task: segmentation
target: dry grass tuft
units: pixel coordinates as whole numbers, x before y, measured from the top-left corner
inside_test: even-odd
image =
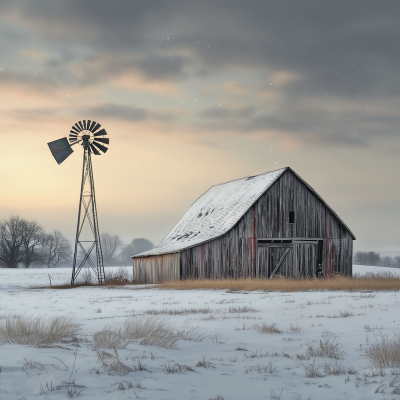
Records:
[[[115,375],[124,376],[133,371],[130,367],[124,364],[119,358],[118,352],[114,346],[114,355],[112,354],[96,348],[96,352],[99,360],[102,364],[104,368],[108,375]]]
[[[160,310],[154,309],[146,310],[145,313],[151,315],[163,315],[161,314],[168,315],[178,315],[199,314],[208,314],[212,312],[211,308],[206,307],[204,308],[192,308],[170,309],[158,309]]]
[[[117,269],[115,268],[107,268],[105,269],[106,281],[108,284],[108,281],[130,282],[132,282],[132,268],[122,267],[121,267]]]
[[[352,367],[345,367],[342,363],[338,362],[338,360],[333,361],[335,362],[329,362],[325,361],[323,366],[323,370],[326,375],[334,375],[336,376],[346,374],[351,374],[356,375],[357,371]]]
[[[372,343],[366,351],[364,355],[370,367],[382,370],[385,368],[395,368],[400,367],[400,336],[395,334],[392,338],[389,338],[388,334],[385,335],[381,333],[380,335],[376,337],[375,343]]]
[[[250,372],[266,373],[270,373],[270,374],[274,373],[277,368],[278,367],[274,367],[272,362],[269,362],[267,366],[259,366],[258,364],[255,366],[251,366],[245,370],[245,374],[252,373]]]
[[[297,326],[298,325],[294,326],[292,323],[289,328],[289,332],[294,333],[300,333],[302,330],[302,328]]]
[[[127,284],[132,283],[132,269],[127,267],[113,268],[109,268],[105,267],[105,277],[107,285],[116,285]],[[78,276],[75,286],[79,286],[86,285],[90,286],[97,285],[97,278],[95,274],[88,268],[83,268]]]
[[[325,338],[324,341],[320,340],[319,343],[313,342],[306,345],[307,347],[305,358],[324,357],[331,358],[336,360],[340,360],[344,358],[344,353],[341,349],[341,344],[337,343],[335,339]]]
[[[313,362],[308,364],[303,365],[304,373],[305,371],[305,376],[308,378],[312,378],[323,377],[324,375],[319,371],[320,366],[318,363],[317,365],[314,359]]]
[[[53,356],[55,359],[61,362],[63,366],[61,366],[54,364],[44,364],[37,362],[31,360],[29,361],[24,358],[25,362],[21,368],[21,371],[26,373],[27,377],[31,377],[30,373],[28,373],[28,371],[32,371],[37,374],[35,375],[41,375],[44,371],[47,375],[48,371],[48,367],[52,367],[55,371],[68,371],[68,367],[58,358]]]
[[[196,371],[192,368],[186,365],[181,365],[177,363],[173,364],[172,364],[168,362],[167,363],[162,365],[163,369],[166,373],[178,373],[187,371],[194,372]]]
[[[201,342],[205,339],[205,335],[202,334],[198,331],[199,327],[188,327],[184,326],[181,330],[177,331],[179,335],[182,340],[191,341],[196,341]]]
[[[196,329],[192,330],[191,332],[187,330],[183,332],[176,330],[174,326],[168,321],[164,319],[159,319],[153,316],[147,317],[142,317],[128,318],[121,326],[115,328],[111,327],[106,327],[102,330],[95,333],[93,337],[94,341],[94,346],[96,349],[103,348],[125,348],[129,342],[135,342],[144,345],[152,345],[167,348],[171,348],[175,347],[177,341],[186,337],[192,337],[192,340],[201,339]]]
[[[215,368],[215,365],[212,363],[206,360],[206,356],[204,355],[203,354],[203,359],[197,362],[196,367],[209,368]]]
[[[94,347],[97,348],[125,348],[129,342],[123,334],[120,328],[115,329],[107,326],[101,330],[97,332],[93,335]]]
[[[336,360],[334,362],[330,361],[329,362],[325,361],[324,365],[316,364],[314,359],[313,362],[308,364],[303,365],[304,372],[307,378],[321,378],[327,375],[335,375],[335,376],[347,374],[350,375],[357,375],[357,371],[352,367],[346,367],[341,363]],[[324,371],[325,375],[322,374],[320,370],[321,366]]]
[[[130,381],[122,381],[115,383],[111,386],[117,386],[115,390],[120,390],[124,391],[128,389],[134,388],[134,386],[132,382]],[[137,383],[135,387],[137,387],[138,384]]]
[[[394,388],[391,393],[400,395],[400,384],[399,377],[394,377],[396,378],[392,378],[389,382],[389,387],[392,388],[392,387]]]
[[[354,316],[354,313],[350,311],[346,310],[344,311],[339,311],[338,314],[329,315],[326,317],[331,318],[345,318]]]
[[[294,292],[316,290],[339,291],[353,291],[368,290],[377,291],[400,290],[400,276],[386,272],[384,273],[370,273],[362,276],[357,274],[352,277],[345,277],[338,274],[330,279],[312,278],[301,278],[301,279],[278,277],[271,279],[252,278],[242,279],[191,279],[179,281],[173,281],[155,285],[154,288],[158,288],[178,290],[212,289],[216,290],[245,291],[271,291]]]
[[[242,306],[237,307],[233,306],[234,307],[229,307],[229,313],[249,313],[258,312],[260,311],[252,307]]]
[[[174,327],[168,320],[151,317],[137,317],[126,320],[122,326],[121,329],[127,339],[132,342],[138,342],[142,345],[152,345],[167,348],[171,348],[175,347],[177,341],[181,339],[180,333],[176,331]]]
[[[52,317],[36,317],[36,318],[21,316],[11,316],[0,322],[0,344],[11,343],[26,345],[40,346],[51,345],[66,339],[75,339],[80,329],[80,324],[73,322],[73,318],[64,316]]]
[[[267,324],[264,322],[261,324],[257,324],[253,326],[253,330],[254,328],[258,333],[263,334],[273,334],[282,333],[282,331],[277,328],[275,323],[271,324]]]
[[[29,377],[30,377],[29,373],[26,371],[30,370],[34,370],[39,375],[43,373],[43,372],[48,373],[46,366],[41,363],[32,361],[28,361],[25,359],[24,358],[25,362],[24,364],[21,368],[21,371],[25,372],[28,376]]]

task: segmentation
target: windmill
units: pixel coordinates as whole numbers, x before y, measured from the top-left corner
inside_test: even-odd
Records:
[[[105,277],[102,252],[99,232],[92,163],[91,157],[92,153],[100,156],[102,151],[104,153],[109,149],[102,144],[109,144],[109,139],[103,137],[108,134],[104,129],[100,129],[101,125],[94,121],[84,120],[78,122],[70,129],[69,140],[65,137],[48,143],[51,152],[58,164],[61,164],[67,157],[73,153],[72,145],[79,144],[83,147],[83,165],[79,207],[77,225],[71,285],[75,283],[76,279],[82,268],[86,263],[91,266],[100,284],[105,283]],[[80,240],[83,227],[89,225],[90,240]],[[77,257],[79,250],[83,257],[80,261]],[[95,262],[91,257],[92,251],[95,251]]]

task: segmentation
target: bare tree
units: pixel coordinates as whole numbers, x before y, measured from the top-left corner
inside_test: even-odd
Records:
[[[151,249],[154,247],[152,242],[150,240],[143,238],[135,238],[137,239],[133,239],[130,243],[125,246],[121,252],[121,257],[122,255],[123,262],[125,265],[133,263],[132,262],[131,256]]]
[[[355,264],[360,265],[366,265],[366,253],[368,252],[361,251],[357,251],[354,256],[354,260],[353,260]]]
[[[379,252],[369,251],[368,254],[368,263],[367,265],[377,266],[381,265],[381,262],[382,260]]]
[[[22,225],[24,220],[16,215],[12,215],[7,219],[3,219],[0,223],[0,265],[10,268],[17,268],[19,263],[23,262],[25,257],[25,252],[23,246]]]
[[[25,256],[23,262],[27,269],[33,263],[39,261],[40,257],[40,249],[46,236],[43,227],[35,221],[28,221],[22,218],[21,223],[21,234],[22,244],[24,251]]]
[[[116,262],[117,255],[124,245],[124,243],[118,235],[111,235],[107,233],[102,233],[100,236],[104,265],[109,266]]]
[[[357,251],[354,257],[354,263],[356,264],[363,265],[380,266],[382,261],[382,259],[380,255],[380,253],[372,251],[366,252],[368,251]]]
[[[384,267],[395,267],[395,261],[392,257],[388,256],[384,256],[381,261],[381,265]]]
[[[132,250],[132,254],[130,255],[134,255],[151,249],[154,247],[152,242],[150,240],[143,238],[137,238],[133,240],[132,240],[131,244]]]
[[[54,268],[66,264],[71,261],[72,251],[72,247],[70,242],[60,231],[56,230],[51,234],[45,235],[42,245],[41,262],[49,268]]]

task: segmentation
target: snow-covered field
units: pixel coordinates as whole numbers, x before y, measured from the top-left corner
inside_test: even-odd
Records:
[[[400,268],[391,268],[376,266],[371,266],[353,265],[353,273],[363,275],[367,273],[383,273],[388,272],[392,274],[396,274],[400,275]]]
[[[67,399],[67,388],[51,389],[70,379],[86,388],[78,395],[83,399],[217,399],[221,400],[240,399],[400,399],[400,395],[391,394],[395,386],[389,387],[390,381],[400,369],[386,369],[386,376],[374,376],[376,371],[369,368],[364,357],[365,349],[382,334],[391,337],[399,333],[400,323],[398,310],[400,299],[395,292],[308,292],[297,293],[209,291],[205,290],[187,291],[158,290],[147,287],[127,286],[115,289],[85,287],[66,290],[36,289],[31,287],[49,286],[49,273],[53,284],[67,283],[70,278],[70,269],[41,270],[16,270],[0,269],[0,324],[8,315],[43,316],[73,316],[82,328],[74,369],[75,347],[72,343],[60,343],[57,347],[39,348],[14,344],[0,344],[0,399]],[[117,326],[129,318],[152,313],[167,319],[178,329],[198,327],[198,332],[204,335],[203,341],[179,340],[173,349],[131,343],[124,349],[117,349],[119,360],[135,371],[141,362],[145,370],[128,373],[124,376],[108,375],[104,370],[93,347],[93,334],[106,326]],[[327,357],[307,357],[307,346],[319,348],[320,340],[338,344],[338,361]],[[264,325],[274,324],[282,333],[259,333],[256,328]],[[382,271],[386,268],[355,266],[354,272]],[[314,366],[321,377],[307,378],[305,372]],[[327,369],[340,366],[344,373],[329,376]],[[181,366],[181,371],[167,373],[175,364],[175,371]],[[199,361],[205,361],[205,367],[197,366]],[[398,274],[397,269],[385,269]]]

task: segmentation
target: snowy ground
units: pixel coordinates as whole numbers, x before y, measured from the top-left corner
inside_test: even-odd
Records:
[[[376,266],[371,266],[353,265],[353,273],[363,275],[367,273],[382,273],[388,272],[392,274],[396,274],[400,275],[400,268],[391,268]]]
[[[32,286],[48,286],[50,273],[53,285],[68,282],[71,273],[69,269],[45,270],[16,270],[0,269],[0,321],[9,315],[42,316],[72,315],[83,327],[74,370],[74,345],[61,343],[59,347],[40,348],[11,344],[0,345],[0,399],[67,399],[66,389],[48,390],[73,377],[76,384],[86,386],[78,397],[84,399],[225,399],[355,399],[400,399],[400,395],[391,394],[389,383],[396,371],[387,370],[385,376],[376,376],[363,359],[364,350],[381,334],[392,336],[399,333],[400,325],[397,308],[400,304],[400,294],[392,292],[363,293],[331,292],[273,293],[269,292],[185,291],[158,290],[134,286],[117,289],[95,288],[86,287],[66,290],[32,289]],[[118,350],[120,360],[134,370],[139,361],[147,369],[122,376],[106,374],[91,346],[93,333],[107,326],[116,326],[130,317],[145,314],[150,310],[157,310],[160,318],[166,318],[178,328],[198,327],[205,337],[203,341],[179,341],[175,349],[129,344],[126,349]],[[317,346],[320,340],[339,343],[342,359],[337,361],[347,372],[336,376],[327,374],[322,367],[327,363],[334,367],[335,360],[322,357],[306,358],[307,344]],[[253,327],[264,323],[276,325],[282,332],[277,334],[259,333]],[[165,368],[176,364],[189,367],[195,371],[167,373]],[[314,364],[322,377],[307,378],[305,370]],[[355,266],[355,272],[381,271],[385,268]],[[29,362],[42,364],[47,369],[28,367]],[[209,368],[196,367],[197,362],[205,360]],[[167,310],[176,310],[179,315],[168,315]]]

